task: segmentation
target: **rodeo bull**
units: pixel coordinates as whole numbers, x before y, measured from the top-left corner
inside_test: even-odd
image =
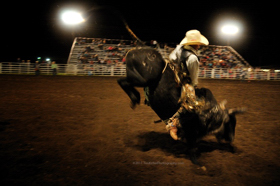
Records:
[[[225,106],[225,102],[218,104],[211,91],[206,88],[189,88],[195,93],[194,104],[190,104],[190,99],[182,100],[182,84],[180,87],[176,79],[176,74],[172,66],[165,62],[161,55],[157,50],[149,48],[141,48],[129,51],[126,56],[126,69],[127,73],[126,77],[118,79],[119,84],[129,97],[131,100],[131,107],[135,108],[137,104],[140,104],[140,94],[134,87],[145,87],[146,97],[149,105],[166,125],[172,120],[176,119],[179,123],[178,132],[179,139],[177,139],[187,143],[190,158],[193,163],[199,165],[196,156],[197,142],[206,135],[211,134],[215,135],[219,142],[225,141],[230,143],[234,140],[236,123],[236,119],[235,114],[243,112],[244,108],[238,109],[227,109]],[[202,103],[198,107],[196,103]]]

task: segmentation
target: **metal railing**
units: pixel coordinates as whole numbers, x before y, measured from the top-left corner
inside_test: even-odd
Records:
[[[255,70],[250,68],[245,70],[239,69],[215,69],[199,68],[199,78],[227,79],[237,79],[260,80],[280,80],[280,72],[276,70],[260,70],[262,69]],[[57,69],[57,75],[74,75],[97,76],[126,76],[126,67],[123,63],[111,65],[103,64],[94,64],[57,64],[58,68]],[[26,74],[35,75],[35,65],[26,63],[12,63],[4,62],[0,64],[0,74]],[[40,64],[40,75],[53,75],[53,70],[50,65],[46,64]]]
[[[97,64],[57,64],[56,74],[59,75],[93,75],[114,76],[125,76],[126,74],[126,69],[125,65],[117,65]],[[0,63],[0,74],[35,74],[35,64],[19,63]],[[41,64],[39,70],[40,75],[53,75],[53,70],[49,64]]]
[[[199,77],[202,78],[224,79],[237,79],[256,80],[280,80],[280,72],[276,70],[264,70],[258,69],[256,70],[249,68],[245,70],[244,68],[243,70],[238,68],[236,69],[217,69],[213,68],[213,69],[200,68],[199,71]]]

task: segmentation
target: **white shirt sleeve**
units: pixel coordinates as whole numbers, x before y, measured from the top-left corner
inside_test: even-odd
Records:
[[[199,62],[197,56],[196,56],[192,54],[191,54],[186,62],[186,65],[188,69],[190,75],[189,75],[192,81],[192,85],[195,86],[198,84],[198,80],[199,66]]]
[[[178,57],[178,53],[180,49],[182,46],[181,45],[177,45],[177,47],[170,53],[169,58],[170,61],[176,61]]]

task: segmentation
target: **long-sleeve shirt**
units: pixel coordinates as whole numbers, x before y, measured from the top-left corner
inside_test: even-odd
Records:
[[[197,56],[193,54],[190,54],[190,55],[185,62],[186,64],[186,66],[189,72],[189,76],[191,79],[191,84],[192,86],[196,86],[198,83],[198,79],[199,65],[199,61]],[[194,53],[196,53],[196,52],[191,46],[187,46],[177,45],[177,46],[171,53],[169,57],[170,60],[172,61],[176,61],[180,60],[182,51],[182,47],[184,47],[190,50]]]

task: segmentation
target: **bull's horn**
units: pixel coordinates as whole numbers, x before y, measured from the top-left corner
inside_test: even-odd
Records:
[[[238,107],[240,108],[229,109],[228,112],[230,114],[238,114],[243,113],[247,111],[247,108],[245,107]]]

